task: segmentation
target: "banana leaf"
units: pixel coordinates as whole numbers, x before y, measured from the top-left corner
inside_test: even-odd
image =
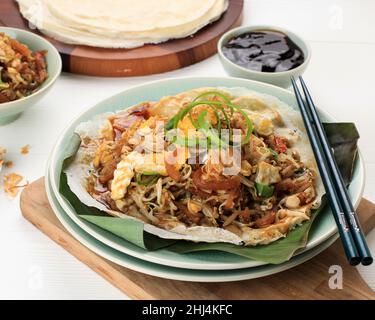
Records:
[[[357,144],[360,137],[358,131],[353,123],[327,123],[323,125],[330,144],[334,151],[336,160],[343,177],[345,183],[348,185],[352,179],[353,170],[358,151],[357,150]]]
[[[252,260],[261,261],[273,264],[278,264],[289,260],[297,250],[306,246],[310,229],[319,213],[320,209],[313,212],[310,220],[297,227],[293,230],[284,238],[267,245],[261,245],[254,247],[239,246],[225,243],[198,243],[179,240],[169,240],[160,238],[144,231],[142,222],[135,220],[111,217],[97,209],[82,204],[75,194],[71,191],[68,185],[65,173],[61,172],[60,181],[60,193],[71,205],[80,217],[88,223],[96,226],[146,250],[158,250],[162,248],[178,253],[183,254],[205,251],[222,251],[248,258]],[[359,135],[354,124],[350,123],[330,123],[324,125],[329,141],[334,151],[336,159],[344,179],[348,185],[352,178],[354,165],[357,155],[357,143]],[[80,140],[78,136],[74,136],[70,147],[65,152],[63,169],[67,166],[74,157],[80,145]]]

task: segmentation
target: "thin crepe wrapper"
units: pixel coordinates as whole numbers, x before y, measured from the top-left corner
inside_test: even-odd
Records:
[[[293,147],[299,152],[301,159],[307,167],[317,170],[316,162],[299,112],[275,97],[240,87],[205,87],[183,92],[174,97],[182,102],[193,99],[205,92],[218,90],[234,98],[233,102],[247,110],[249,116],[260,113],[264,117],[276,122],[274,129],[275,134],[284,136],[293,141]],[[263,231],[255,230],[252,236],[251,231],[247,231],[251,239],[247,239],[247,234],[240,236],[220,227],[192,226],[177,222],[171,229],[167,230],[149,223],[144,224],[144,231],[162,238],[197,242],[218,243],[216,242],[229,243],[237,245],[243,245],[245,241],[250,241],[244,245],[266,244],[286,236],[280,233],[272,234],[256,234]],[[76,194],[81,202],[90,207],[94,207],[109,214],[109,215],[126,219],[141,219],[127,215],[119,210],[109,208],[98,200],[93,198],[87,191],[85,182],[95,168],[91,165],[95,155],[97,146],[93,144],[78,149],[72,163],[63,171],[67,174],[68,184],[72,192]],[[100,114],[85,122],[80,123],[75,130],[81,139],[94,141],[101,138],[102,129],[111,129],[107,118],[115,113]],[[313,208],[319,207],[321,199],[324,194],[324,188],[320,176],[316,180],[316,190],[317,196]],[[164,103],[155,105],[152,112],[169,117],[171,112],[170,107],[166,107],[168,97]],[[291,229],[303,222],[296,217],[289,222]],[[273,109],[277,109],[278,113],[283,115],[282,121],[284,125],[280,126]],[[130,113],[133,106],[117,112],[125,115]],[[174,102],[172,98],[172,107]]]
[[[67,183],[66,174],[62,172],[60,182],[60,193],[72,206],[82,219],[103,229],[146,250],[157,250],[163,248],[177,253],[184,254],[205,251],[221,251],[244,257],[253,260],[274,264],[278,264],[289,260],[297,250],[305,247],[308,241],[308,235],[312,225],[321,210],[324,206],[324,198],[320,209],[313,211],[310,220],[295,228],[289,232],[287,236],[267,245],[249,246],[243,246],[224,243],[197,243],[189,241],[179,240],[164,239],[148,233],[144,229],[144,224],[140,221],[129,219],[123,219],[109,216],[101,210],[84,205],[70,189]],[[324,125],[329,141],[333,149],[343,177],[347,184],[351,181],[353,172],[354,165],[357,155],[357,143],[359,135],[354,124],[350,123],[330,123]],[[80,139],[78,135],[74,135],[70,149],[66,149],[65,160],[63,164],[63,169],[69,165],[78,149],[80,144]]]

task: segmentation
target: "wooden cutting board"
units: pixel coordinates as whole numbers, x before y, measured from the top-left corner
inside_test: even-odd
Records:
[[[138,273],[117,265],[97,255],[81,244],[65,230],[54,214],[49,204],[45,191],[44,179],[43,178],[26,187],[21,196],[21,208],[23,216],[49,237],[77,258],[133,299],[194,299],[198,300],[213,299],[346,299],[375,299],[375,294],[366,284],[359,274],[356,268],[349,266],[345,259],[343,250],[339,240],[329,248],[311,260],[292,269],[270,276],[253,280],[225,283],[195,283],[163,279]],[[358,210],[360,220],[366,234],[375,227],[375,205],[363,199]],[[340,265],[343,269],[343,289],[333,290],[329,288],[328,283],[330,276],[328,268],[333,265]]]
[[[217,21],[197,32],[194,36],[176,40],[172,40],[158,45],[147,45],[139,48],[131,49],[107,49],[66,44],[42,35],[56,46],[62,57],[64,71],[86,75],[115,77],[136,76],[146,75],[165,72],[185,67],[205,59],[209,57],[217,52],[217,43],[222,34],[233,27],[240,24],[241,16],[243,8],[243,0],[230,0],[229,8],[225,14]],[[40,34],[37,30],[29,28],[29,23],[21,16],[16,0],[0,0],[0,26],[13,27],[26,30]]]

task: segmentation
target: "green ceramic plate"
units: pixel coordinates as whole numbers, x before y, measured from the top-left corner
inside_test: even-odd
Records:
[[[79,218],[73,208],[59,194],[58,182],[63,158],[63,150],[70,143],[70,139],[77,125],[83,121],[87,121],[97,114],[121,109],[146,100],[158,100],[165,95],[173,95],[186,90],[207,86],[220,87],[243,87],[275,96],[297,109],[294,96],[290,91],[266,84],[249,80],[233,78],[216,78],[186,78],[161,80],[128,89],[121,93],[107,99],[87,110],[71,123],[63,133],[52,151],[49,168],[48,167],[51,183],[51,187],[56,198],[63,209],[79,227],[104,244],[128,255],[154,263],[175,267],[204,270],[229,270],[259,266],[266,264],[258,261],[253,261],[234,255],[222,252],[203,252],[188,254],[177,254],[164,249],[152,252],[148,252]],[[302,253],[317,246],[333,236],[337,231],[336,225],[329,208],[327,206],[319,215],[312,228],[307,247],[297,253]],[[354,203],[358,205],[362,195],[364,183],[364,166],[361,158],[356,162],[354,177],[349,190]],[[327,122],[335,120],[325,113],[321,112],[322,119]]]
[[[56,215],[65,228],[80,242],[92,251],[108,260],[132,270],[157,277],[175,280],[198,282],[227,282],[254,279],[270,275],[290,269],[311,259],[326,249],[338,239],[338,235],[336,234],[311,250],[295,257],[289,261],[278,265],[267,265],[249,268],[230,270],[195,270],[191,269],[170,267],[159,264],[148,262],[125,254],[110,247],[99,241],[79,227],[62,208],[55,196],[51,186],[50,178],[47,174],[46,179],[46,190],[50,204]]]
[[[5,125],[17,119],[22,112],[36,103],[47,94],[61,73],[62,67],[62,60],[56,48],[49,42],[43,38],[31,32],[14,28],[0,27],[0,32],[4,33],[11,37],[28,46],[31,50],[36,51],[47,50],[48,52],[46,58],[49,77],[36,92],[27,97],[15,101],[4,103],[0,103],[0,125]]]

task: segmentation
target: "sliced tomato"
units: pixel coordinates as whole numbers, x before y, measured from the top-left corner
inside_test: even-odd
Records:
[[[276,219],[276,215],[275,211],[270,211],[272,210],[268,211],[260,218],[255,221],[255,225],[259,228],[264,228],[274,223]]]
[[[192,178],[194,183],[196,187],[202,190],[231,190],[236,189],[240,186],[241,180],[239,176],[234,176],[229,178],[225,178],[222,180],[206,180],[202,179],[202,171],[203,170],[199,169],[193,173]]]

